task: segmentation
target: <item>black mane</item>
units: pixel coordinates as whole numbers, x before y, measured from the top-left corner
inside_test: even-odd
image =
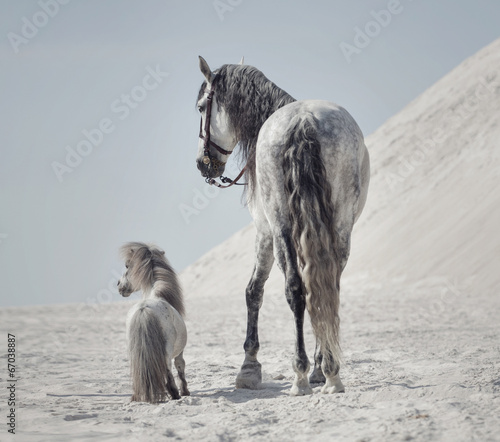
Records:
[[[215,71],[217,75],[215,97],[218,105],[224,108],[228,115],[230,123],[239,141],[242,158],[247,163],[246,178],[250,185],[250,198],[255,180],[255,158],[253,154],[255,150],[258,134],[263,124],[277,109],[296,100],[286,92],[274,84],[261,71],[251,66],[243,65],[225,64]],[[201,86],[198,96],[198,101],[203,96],[206,86],[206,81]]]

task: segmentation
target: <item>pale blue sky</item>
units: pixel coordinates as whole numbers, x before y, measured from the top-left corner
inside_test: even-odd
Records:
[[[2,306],[109,300],[107,286],[122,267],[116,251],[125,240],[153,241],[166,250],[167,257],[179,271],[252,220],[241,202],[241,189],[232,188],[206,198],[197,196],[214,190],[207,187],[195,166],[199,120],[194,104],[202,78],[198,68],[198,55],[203,55],[212,67],[238,62],[242,56],[297,99],[316,98],[332,100],[347,108],[367,135],[467,57],[499,37],[500,3],[495,1],[431,0],[350,1],[150,0],[72,0],[54,7],[56,0],[26,1],[0,1],[0,144],[2,151],[0,166],[0,273]],[[93,132],[97,146],[70,172],[55,175],[53,163],[65,164],[67,149],[88,148],[83,130]],[[340,47],[342,42],[354,46],[356,41],[364,46],[347,61]],[[368,23],[375,20],[372,13],[394,8],[397,13],[383,14],[384,26]],[[355,40],[358,28],[373,35],[368,41]],[[106,131],[100,139],[94,130],[101,124]]]

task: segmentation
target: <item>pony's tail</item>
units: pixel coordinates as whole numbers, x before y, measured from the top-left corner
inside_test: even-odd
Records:
[[[297,121],[293,122],[286,140],[286,149],[283,161],[284,178],[291,223],[291,233],[306,294],[306,304],[314,332],[323,354],[339,362],[341,357],[339,341],[339,293],[340,265],[336,254],[337,234],[334,225],[334,209],[332,201],[332,190],[327,178],[316,130],[317,120],[311,115],[304,117],[297,117]]]
[[[166,400],[166,377],[168,369],[166,355],[166,339],[159,320],[152,309],[142,305],[134,314],[131,320],[129,331],[129,350],[131,365],[131,372],[133,387],[133,392],[132,401],[156,403]]]

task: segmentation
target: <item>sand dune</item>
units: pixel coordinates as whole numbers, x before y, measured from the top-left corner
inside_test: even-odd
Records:
[[[500,209],[498,196],[500,188],[500,39],[464,62],[410,104],[367,139],[372,159],[372,178],[369,198],[365,212],[357,228],[350,265],[353,272],[367,269],[374,274],[392,276],[406,276],[414,282],[430,276],[443,276],[453,280],[464,280],[474,277],[474,291],[493,291],[500,284],[500,236],[498,232]]]
[[[186,373],[192,396],[158,405],[131,403],[124,321],[130,302],[117,302],[105,305],[68,305],[0,309],[1,332],[17,335],[16,435],[11,440],[33,441],[104,440],[163,440],[167,437],[180,440],[335,440],[358,441],[415,440],[500,440],[500,384],[499,269],[500,259],[499,158],[500,122],[500,39],[461,64],[366,139],[372,161],[372,181],[366,209],[354,232],[351,258],[342,281],[341,327],[345,361],[342,371],[346,394],[332,396],[321,394],[317,385],[312,396],[288,397],[293,375],[291,360],[294,343],[292,315],[283,296],[283,277],[274,269],[266,288],[260,327],[264,387],[258,391],[234,390],[234,381],[242,360],[246,316],[244,290],[252,269],[254,229],[250,225],[187,268],[181,276],[187,301],[189,342],[186,351]],[[310,326],[306,330],[306,342],[310,357],[315,346]],[[8,419],[4,387],[0,402],[4,422]],[[0,376],[3,387],[8,384],[5,356]],[[0,440],[11,438],[3,427]]]

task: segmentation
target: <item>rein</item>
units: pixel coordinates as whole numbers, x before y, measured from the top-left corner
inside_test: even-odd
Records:
[[[237,183],[237,182],[243,175],[245,171],[247,166],[245,165],[238,175],[234,180],[231,180],[230,178],[222,176],[220,178],[223,183],[230,183],[227,185],[223,185],[217,182],[215,179],[207,177],[205,181],[209,184],[221,188],[227,188],[232,186],[233,185],[247,185],[247,183]]]
[[[210,138],[210,129],[211,113],[213,100],[213,96],[215,92],[215,86],[218,75],[217,73],[211,83],[211,89],[207,97],[206,117],[204,131],[205,129],[205,136],[203,136],[202,128],[203,124],[203,118],[200,119],[200,127],[199,138],[203,139],[204,156],[202,160],[205,165],[209,165],[216,170],[225,163],[212,156],[210,152],[210,147],[214,148],[221,154],[229,156],[232,152],[224,149],[215,143]],[[246,169],[246,165],[234,180],[227,177],[221,176],[220,178],[223,183],[230,183],[227,185],[222,185],[212,178],[206,177],[206,183],[222,188],[227,188],[233,185],[247,185],[247,183],[239,183],[237,182],[243,175]]]

